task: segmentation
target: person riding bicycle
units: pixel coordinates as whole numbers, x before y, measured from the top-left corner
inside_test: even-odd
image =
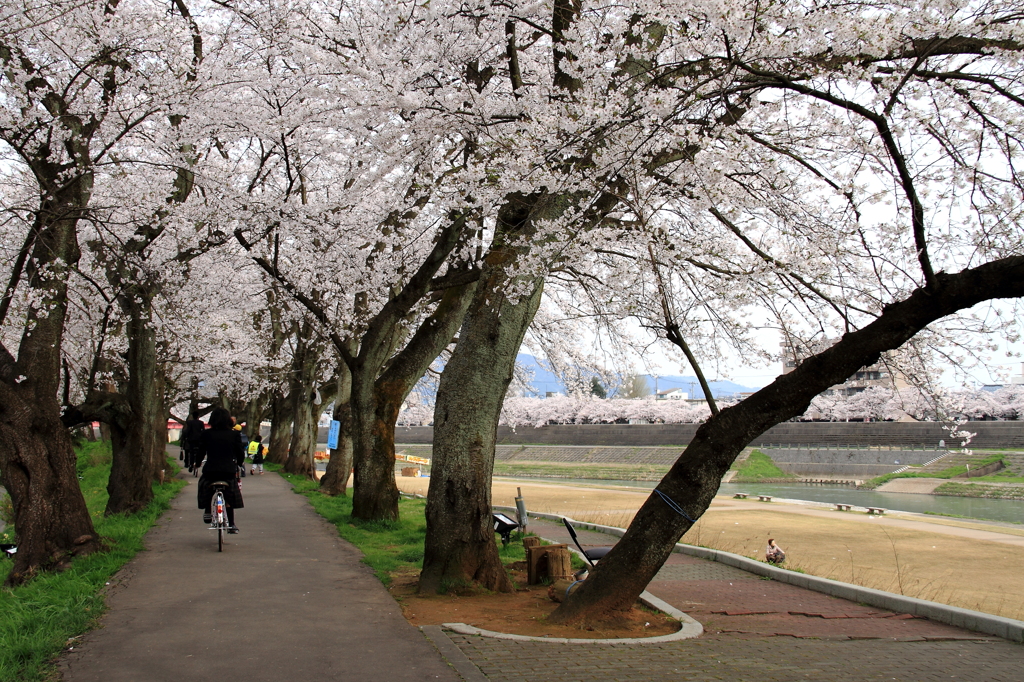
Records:
[[[198,487],[198,507],[204,510],[203,521],[208,524],[212,522],[211,504],[214,491],[211,484],[217,481],[225,481],[228,485],[224,492],[230,534],[239,532],[234,520],[234,510],[244,507],[238,479],[238,467],[244,464],[245,451],[236,432],[232,430],[233,421],[228,411],[223,408],[215,408],[211,413],[209,421],[210,428],[204,432],[199,444],[199,462],[202,456],[206,457]]]

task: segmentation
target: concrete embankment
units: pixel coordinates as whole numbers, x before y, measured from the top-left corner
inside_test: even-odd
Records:
[[[886,446],[906,448],[937,448],[941,440],[953,444],[941,422],[857,422],[849,423],[811,422],[785,422],[770,429],[752,442],[754,446],[812,445],[817,446]],[[562,424],[537,427],[499,428],[498,442],[507,445],[520,444],[615,446],[681,446],[690,442],[699,424]],[[969,423],[968,430],[976,434],[970,443],[973,448],[1024,448],[1024,421],[980,421]],[[428,444],[432,442],[432,426],[419,427],[399,427],[396,436],[399,441],[412,444]],[[327,428],[322,428],[320,442],[326,442]]]
[[[946,479],[922,478],[900,478],[891,480],[875,489],[878,492],[888,492],[930,494],[939,486],[949,481]]]

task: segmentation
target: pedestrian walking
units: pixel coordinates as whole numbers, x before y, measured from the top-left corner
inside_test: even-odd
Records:
[[[202,459],[199,455],[200,451],[200,442],[206,427],[205,423],[200,420],[198,412],[193,412],[190,419],[187,420],[184,428],[181,434],[180,441],[182,449],[184,453],[184,463],[189,472],[198,475],[198,470],[202,463]]]
[[[264,472],[263,464],[264,460],[264,447],[261,442],[261,435],[257,432],[249,443],[247,450],[248,455],[252,458],[252,464],[251,473],[255,476],[258,472],[261,476]]]

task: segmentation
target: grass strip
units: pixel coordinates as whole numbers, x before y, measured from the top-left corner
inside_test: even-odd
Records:
[[[793,479],[797,476],[782,471],[770,457],[759,450],[754,449],[746,460],[738,465],[733,482],[756,482],[768,479]]]
[[[925,472],[910,470],[899,473],[890,473],[868,480],[859,487],[873,489],[891,480],[899,478],[927,478],[950,479],[968,472],[967,464],[960,464],[935,472]],[[1000,454],[994,454],[969,464],[976,470],[1002,460],[1004,455]],[[1006,482],[1017,482],[1004,477],[994,478],[997,474],[983,477],[972,477],[971,480],[994,480]]]
[[[93,628],[106,608],[101,591],[113,575],[142,548],[144,537],[186,482],[174,479],[163,485],[154,485],[154,500],[146,509],[135,515],[102,516],[108,497],[106,489],[110,470],[110,444],[88,443],[77,449],[80,484],[97,531],[108,545],[110,550],[74,560],[70,568],[60,573],[43,573],[24,586],[0,590],[0,682],[16,682],[57,679],[55,660],[58,654],[78,636]],[[0,581],[5,580],[12,566],[12,561],[0,559]]]
[[[966,497],[997,499],[1024,500],[1024,486],[996,486],[973,483],[947,482],[940,485],[934,490],[932,494]]]
[[[569,464],[542,462],[499,462],[494,462],[494,476],[599,480],[651,481],[661,480],[671,467],[667,465],[618,465],[583,463]]]
[[[362,561],[372,568],[376,576],[386,586],[391,584],[393,574],[399,571],[422,569],[426,530],[425,499],[399,498],[399,521],[363,521],[351,517],[351,497],[333,497],[320,492],[318,483],[303,477],[285,473],[280,465],[267,463],[264,468],[278,473],[292,485],[294,492],[305,496],[317,512],[338,529],[339,536],[358,548],[364,555]],[[504,565],[525,560],[525,551],[521,543],[512,541],[507,547],[498,543],[499,555]],[[572,554],[573,567],[582,567],[582,561]],[[451,588],[462,587],[453,584]]]

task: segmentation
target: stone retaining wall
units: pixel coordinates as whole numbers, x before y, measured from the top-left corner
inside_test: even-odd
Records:
[[[906,465],[922,465],[948,453],[944,450],[864,449],[839,448],[835,449],[809,448],[803,449],[761,448],[774,462],[826,464],[838,464],[849,463],[891,465],[890,470]]]
[[[758,446],[777,445],[889,446],[937,448],[940,440],[952,447],[959,446],[937,422],[879,422],[857,423],[787,422],[774,427],[750,444]],[[514,431],[506,427],[499,427],[498,437],[501,444],[522,444],[614,446],[683,446],[691,441],[698,424],[654,424],[648,425],[588,424],[584,425],[550,425],[537,428],[521,426]],[[1024,448],[1024,421],[985,421],[968,423],[965,428],[978,434],[970,444],[976,448]],[[400,443],[432,443],[432,427],[398,427],[395,437]],[[327,428],[321,430],[321,442],[326,442]]]
[[[839,463],[812,463],[802,462],[798,463],[776,462],[776,464],[782,471],[804,477],[824,477],[852,479],[862,481],[893,472],[898,466],[879,464]]]

